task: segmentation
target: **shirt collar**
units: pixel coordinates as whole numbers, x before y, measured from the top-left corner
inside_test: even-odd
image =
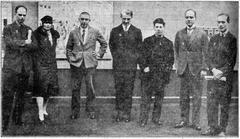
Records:
[[[88,27],[84,29],[86,33],[87,31],[88,33],[89,26]],[[83,28],[82,29],[80,25],[80,32],[84,31],[83,30]]]
[[[187,26],[187,30],[192,30],[196,28],[196,25],[194,24],[193,23],[192,27]]]
[[[154,34],[155,37],[158,38],[163,38],[165,36],[163,35],[158,35]]]
[[[21,24],[17,21],[15,21],[18,26],[19,27],[24,25],[25,24]]]
[[[128,24],[127,27],[127,31],[128,31],[131,25],[132,24]],[[123,29],[125,32],[125,25],[122,24]]]
[[[221,36],[225,37],[228,32],[228,28],[225,32],[220,32],[220,36]]]

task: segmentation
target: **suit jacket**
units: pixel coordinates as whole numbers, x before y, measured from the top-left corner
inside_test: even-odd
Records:
[[[137,65],[139,58],[140,54],[140,50],[142,41],[142,35],[141,30],[132,25],[130,25],[129,30],[126,32],[124,32],[122,25],[119,25],[111,30],[109,44],[110,49],[113,59],[113,70],[135,70],[137,69]]]
[[[150,68],[150,71],[162,71],[169,72],[173,69],[172,68],[174,61],[174,56],[173,45],[172,41],[171,41],[164,36],[160,38],[161,37],[155,37],[157,36],[153,35],[149,37],[145,39],[144,39],[141,52],[142,53],[141,57],[141,61],[142,61],[140,65],[141,69],[148,67]]]
[[[236,62],[237,50],[237,40],[235,36],[234,36],[229,32],[228,32],[225,37],[221,37],[219,33],[215,35],[210,39],[207,56],[207,64],[209,69],[215,68],[220,70],[223,72],[223,76],[227,77],[227,81],[231,79],[233,69]]]
[[[100,33],[99,31],[89,26],[85,45],[83,42],[82,35],[79,27],[76,28],[72,31],[70,33],[67,44],[66,49],[66,55],[68,60],[71,65],[78,67],[80,67],[84,59],[85,66],[86,68],[90,68],[97,67],[98,63],[97,61],[97,57],[94,57],[92,54],[93,50],[94,52],[96,48],[96,41],[98,41],[99,42],[101,46],[99,51],[100,57],[104,57],[103,56],[106,51],[107,47],[107,43],[104,38]]]
[[[157,73],[161,73],[165,76],[161,77],[164,82],[167,83],[169,82],[169,78],[170,72],[172,69],[172,68],[174,61],[174,54],[173,45],[172,41],[171,41],[164,36],[162,37],[156,37],[156,35],[152,35],[144,40],[141,53],[142,53],[141,58],[141,62],[140,66],[142,73],[142,79],[149,78],[150,80],[154,77],[151,76],[158,76],[154,74]],[[149,67],[150,70],[151,71],[146,73],[142,71],[147,67]]]
[[[187,34],[187,28],[185,28],[177,32],[175,39],[174,49],[175,49],[176,64],[177,72],[181,76],[184,72],[187,66],[188,66],[190,71],[192,74],[193,75],[199,75],[200,71],[206,69],[206,62],[205,60],[207,47],[208,45],[208,38],[205,32],[201,29],[196,27],[192,32],[190,36],[188,35]]]
[[[23,68],[28,74],[32,68],[32,60],[31,53],[37,48],[36,44],[36,40],[33,36],[31,37],[32,41],[32,44],[26,45],[25,46],[25,41],[27,38],[28,34],[28,30],[32,30],[29,26],[25,25],[19,26],[21,25],[18,25],[16,21],[4,27],[3,34],[3,39],[5,43],[5,52],[3,66],[3,70],[11,70],[17,73],[21,73]]]

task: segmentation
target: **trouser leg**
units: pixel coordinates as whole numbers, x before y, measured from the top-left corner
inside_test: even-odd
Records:
[[[142,80],[141,83],[141,89],[142,87],[141,96],[140,112],[140,122],[144,122],[146,123],[148,119],[150,107],[151,105],[152,89],[151,84],[151,80]]]
[[[131,114],[132,102],[132,98],[134,86],[136,71],[126,71],[124,74],[125,83],[124,84],[125,88],[124,89],[124,111],[126,118],[128,118],[129,119]]]
[[[214,81],[208,81],[207,90],[207,113],[208,121],[208,125],[210,128],[215,130],[218,129],[218,115],[219,101],[219,97],[218,93],[219,93],[215,87]]]
[[[86,110],[89,112],[94,112],[95,110],[94,111],[94,107],[95,93],[96,95],[94,81],[95,68],[90,68],[92,69],[86,69],[86,76],[85,80],[86,86],[86,97],[87,95],[86,104]]]
[[[159,121],[161,116],[161,112],[164,96],[164,89],[165,85],[161,84],[163,85],[159,85],[155,92],[155,98],[153,111],[152,115],[152,119],[155,121]]]
[[[12,108],[13,101],[14,97],[14,91],[9,92],[7,91],[3,91],[2,94],[3,94],[2,97],[2,129],[5,130],[8,128],[10,118],[9,120],[10,117],[11,111],[11,110],[15,108],[14,107]]]
[[[71,66],[71,78],[72,92],[72,96],[71,105],[72,115],[76,116],[79,115],[80,109],[80,96],[81,84],[83,76],[83,71],[78,68]]]
[[[124,77],[123,72],[118,71],[114,71],[114,75],[115,87],[116,96],[115,107],[117,111],[123,111],[124,101],[123,103],[124,99]]]
[[[180,80],[181,80],[180,91],[180,102],[181,116],[181,120],[187,123],[189,122],[189,117],[190,105],[189,90],[189,81],[187,75],[181,75]]]
[[[220,117],[220,126],[222,131],[225,132],[226,132],[226,130],[228,123],[229,113],[231,98],[231,93],[230,89],[231,91],[230,87],[232,86],[228,85],[227,86],[224,82],[225,85],[223,85],[220,87],[218,88],[221,89],[221,95],[222,93],[220,100],[220,108],[221,112]]]
[[[26,73],[22,73],[18,75],[18,79],[16,95],[15,98],[16,96],[16,101],[15,108],[13,114],[13,121],[17,124],[22,122],[22,114],[24,110],[25,100],[25,92],[28,86],[28,81],[29,75],[26,74]]]
[[[3,131],[8,129],[9,124],[10,120],[11,112],[13,112],[15,108],[15,104],[13,107],[14,96],[16,92],[17,74],[14,73],[10,71],[3,71],[2,78],[2,127]]]
[[[195,125],[199,125],[200,121],[200,115],[201,103],[202,89],[203,83],[200,77],[193,77],[191,82],[192,90],[192,94],[193,92],[192,97],[193,108],[192,113],[192,124]]]

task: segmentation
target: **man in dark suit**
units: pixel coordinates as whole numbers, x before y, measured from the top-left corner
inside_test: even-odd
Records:
[[[175,40],[175,50],[177,74],[179,75],[181,81],[180,96],[181,120],[180,122],[175,125],[175,128],[181,128],[188,125],[189,123],[190,99],[190,92],[192,95],[193,108],[192,113],[192,123],[191,128],[198,130],[202,130],[199,124],[200,120],[201,94],[202,96],[202,85],[203,85],[201,76],[206,75],[205,55],[208,43],[208,38],[205,32],[201,29],[195,26],[196,15],[196,11],[192,10],[193,9],[189,9],[185,11],[185,15],[186,23],[187,27],[177,32]]]
[[[150,110],[152,94],[155,96],[154,105],[152,116],[152,122],[160,126],[162,123],[160,120],[161,115],[161,111],[164,95],[164,90],[165,86],[169,83],[169,79],[172,68],[174,62],[174,58],[173,43],[168,39],[164,35],[165,23],[162,18],[156,18],[153,23],[155,34],[145,39],[142,46],[142,51],[141,62],[140,66],[141,70],[142,92],[141,99],[140,126],[143,127],[147,124],[149,111]]]
[[[116,121],[118,122],[122,120],[125,120],[125,122],[129,122],[130,120],[132,104],[132,97],[134,86],[135,77],[137,69],[137,65],[139,56],[140,46],[142,42],[142,35],[141,30],[132,25],[130,22],[133,16],[133,12],[129,10],[123,10],[121,13],[120,17],[122,18],[122,24],[112,29],[110,36],[109,45],[110,49],[113,59],[113,67],[115,83],[116,97],[116,108],[117,112]]]
[[[24,5],[20,5],[15,8],[16,20],[11,24],[6,26],[3,31],[3,39],[6,45],[4,59],[3,63],[2,78],[3,83],[2,92],[2,125],[3,131],[7,129],[9,123],[9,119],[12,118],[13,124],[22,126],[23,122],[22,119],[22,115],[24,108],[24,96],[25,92],[28,87],[28,81],[32,64],[31,54],[33,50],[37,48],[35,39],[31,35],[32,29],[28,26],[24,24],[25,18],[27,14],[27,9]]]
[[[86,12],[82,12],[79,17],[80,25],[80,26],[71,31],[69,37],[66,48],[66,52],[67,58],[70,64],[71,69],[72,89],[72,105],[71,103],[72,112],[71,119],[75,119],[79,118],[80,106],[80,96],[81,84],[83,77],[85,77],[86,89],[86,97],[87,95],[86,104],[86,110],[88,113],[90,119],[95,119],[94,101],[95,97],[94,81],[93,81],[96,68],[98,63],[97,58],[102,58],[105,52],[107,47],[107,43],[104,38],[98,30],[93,28],[89,26],[90,18],[90,14]],[[99,52],[95,52],[96,46],[96,41],[98,41],[99,42],[101,46]]]
[[[229,14],[222,13],[217,16],[217,22],[220,33],[212,37],[209,44],[207,56],[207,63],[210,75],[213,75],[213,80],[209,80],[207,90],[208,88],[207,95],[207,110],[208,124],[209,128],[201,134],[206,135],[214,135],[225,136],[228,120],[229,105],[231,100],[232,82],[233,76],[233,72],[234,66],[236,62],[237,50],[237,40],[235,36],[229,32],[228,27],[230,21]],[[220,120],[220,124],[218,124],[218,110],[219,104],[221,109]]]

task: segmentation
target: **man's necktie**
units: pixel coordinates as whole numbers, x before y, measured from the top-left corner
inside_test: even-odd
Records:
[[[52,35],[50,31],[47,31],[49,41],[50,41],[52,47],[53,44]]]
[[[84,43],[85,32],[85,29],[83,29],[82,32],[82,39]]]

